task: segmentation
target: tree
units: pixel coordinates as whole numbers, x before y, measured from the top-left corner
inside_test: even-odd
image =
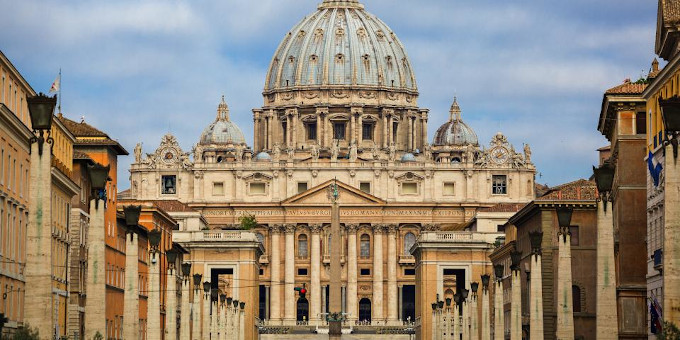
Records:
[[[246,213],[239,218],[240,226],[241,224],[241,229],[246,230],[250,230],[254,228],[258,225],[257,221],[254,215]]]
[[[40,340],[39,334],[38,330],[32,329],[29,325],[25,325],[19,327],[15,333],[11,336],[7,335],[2,338],[5,340]]]
[[[658,339],[663,340],[680,340],[680,331],[677,326],[670,322],[663,322],[663,327],[662,332]]]

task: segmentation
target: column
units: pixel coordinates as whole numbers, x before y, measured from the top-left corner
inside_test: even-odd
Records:
[[[557,330],[556,334],[557,340],[574,339],[574,332],[572,296],[571,250],[571,237],[568,228],[560,228],[558,235],[558,249],[559,253],[558,264],[558,270],[557,274],[558,278],[558,298],[557,311]]]
[[[443,335],[444,340],[450,340],[453,338],[452,331],[453,333],[452,325],[453,327],[452,319],[453,321],[452,312],[451,314],[452,309],[450,305],[445,307],[446,313],[444,325],[440,328],[442,328],[444,332],[444,337]],[[440,338],[441,336],[442,330],[439,330]]]
[[[234,306],[232,309],[232,333],[230,339],[238,340],[242,339],[241,335],[240,320],[240,314],[239,305],[238,301],[234,300]]]
[[[406,118],[408,121],[408,136],[407,147],[407,151],[411,151],[414,149],[413,146],[413,121],[410,116],[407,115]]]
[[[357,132],[358,130],[357,137],[357,147],[360,147],[363,141],[363,122],[362,111],[358,111],[357,113],[358,119],[358,125]]]
[[[191,305],[192,314],[191,312],[192,320],[192,339],[197,340],[201,340],[201,333],[202,325],[200,320],[201,316],[201,288],[194,285],[193,296],[193,301]]]
[[[462,326],[462,339],[467,340],[469,340],[470,335],[469,322],[470,309],[469,302],[470,301],[466,300],[464,301],[463,302],[463,311],[461,320]]]
[[[356,120],[355,116],[353,112],[351,112],[350,115],[350,136],[349,140],[350,144],[353,142],[355,142],[357,140],[356,135]]]
[[[529,232],[532,248],[532,253],[530,256],[531,265],[530,286],[530,337],[533,340],[543,340],[544,336],[543,317],[542,273],[542,260],[541,245],[543,234],[540,230],[536,232]]]
[[[347,227],[348,249],[347,268],[348,273],[347,276],[348,283],[347,290],[347,311],[349,314],[349,320],[354,321],[358,320],[358,295],[357,274],[358,270],[357,263],[357,236],[358,224],[349,224]]]
[[[292,132],[291,134],[292,128],[292,123],[293,125],[292,118],[290,112],[286,112],[287,119],[286,120],[286,137],[285,144],[286,148],[290,147],[291,146]]]
[[[165,331],[166,334],[165,339],[168,340],[177,340],[177,325],[176,321],[177,305],[177,297],[176,278],[174,266],[173,267],[171,263],[171,267],[167,271],[167,281],[166,285],[167,289],[166,296],[166,313],[165,322],[166,320]]]
[[[596,312],[596,333],[597,339],[618,339],[618,324],[617,309],[616,286],[616,270],[614,248],[613,213],[611,204],[609,204],[607,195],[603,195],[604,200],[598,200],[597,229],[597,271]],[[672,156],[672,153],[666,156],[668,157]],[[664,276],[669,275],[666,271]]]
[[[387,265],[388,287],[388,294],[387,298],[388,310],[388,324],[398,324],[398,307],[397,302],[398,298],[397,289],[397,244],[396,239],[397,225],[390,225],[388,228],[388,254]]]
[[[182,287],[182,291],[180,313],[180,339],[190,339],[190,289],[190,285],[188,277],[184,277],[181,282]]]
[[[225,307],[225,330],[224,334],[225,334],[224,338],[225,340],[229,339],[230,340],[234,338],[233,321],[233,301],[230,297],[226,302]]]
[[[259,143],[257,135],[261,134],[261,133],[258,120],[259,121],[258,117],[259,113],[258,112],[254,112],[253,116],[253,120],[255,135],[253,139],[253,149],[256,153],[259,149]]]
[[[51,170],[51,145],[45,141],[41,146],[39,141],[31,144],[30,167],[29,204],[29,224],[26,237],[27,246],[26,251],[26,265],[24,273],[28,292],[25,296],[25,322],[38,329],[41,334],[54,334],[55,324],[52,285],[52,257]],[[95,321],[97,327],[105,327],[105,319],[98,315]],[[100,262],[100,267],[105,268],[105,262]],[[101,328],[101,333],[105,336],[105,328]],[[41,156],[39,148],[45,149]],[[100,280],[106,280],[103,275]],[[103,255],[99,260],[104,261]],[[103,202],[100,206],[103,211]],[[104,269],[97,271],[103,273]],[[102,303],[101,308],[105,308]],[[102,240],[102,248],[104,244]]]
[[[281,229],[279,225],[270,226],[271,244],[271,252],[270,250],[271,259],[270,264],[271,268],[270,277],[271,281],[270,286],[270,320],[274,325],[281,324],[281,283],[280,266],[281,262],[280,255],[280,233]]]
[[[268,113],[265,119],[267,132],[266,130],[266,147],[267,151],[272,149],[272,145],[271,141],[272,137],[272,116]]]
[[[138,277],[139,273],[138,268],[139,259],[138,254],[138,235],[134,232],[128,232],[126,235],[126,253],[125,257],[126,261],[125,272],[124,310],[124,322],[123,333],[125,339],[137,339],[139,336],[139,281]]]
[[[226,340],[226,335],[227,315],[227,311],[226,304],[224,300],[220,298],[221,302],[220,301],[219,312],[219,319],[218,323],[219,335],[218,339],[221,340]]]
[[[216,340],[218,339],[219,328],[218,327],[218,312],[219,300],[215,301],[211,301],[212,313],[211,312],[210,325],[210,335],[209,339]]]
[[[448,322],[453,323],[453,329],[454,339],[461,339],[460,318],[460,305],[454,303],[453,318]]]
[[[396,142],[393,137],[394,137],[394,130],[393,132],[394,126],[394,118],[391,114],[388,119],[388,145],[390,145],[393,143],[397,144],[396,143]]]
[[[202,339],[210,339],[210,333],[211,317],[210,313],[211,305],[211,292],[206,292],[204,291],[203,295],[202,322]]]
[[[501,278],[498,278],[498,281],[495,286],[494,303],[494,340],[504,340],[504,322],[503,299],[503,283]]]
[[[269,110],[269,114],[271,118],[271,125],[272,123],[271,132],[272,134],[270,138],[270,150],[273,149],[274,144],[279,142],[280,140],[280,123],[278,115],[276,111],[272,109],[273,110]]]
[[[521,276],[520,267],[518,266],[512,270],[511,304],[511,322],[510,326],[511,336],[511,340],[522,340],[522,331],[521,292]]]
[[[295,149],[297,149],[298,142],[299,122],[298,112],[297,109],[292,109],[293,112],[292,117],[293,124],[292,129],[292,138],[293,138],[291,146]]]
[[[439,330],[438,314],[437,310],[433,308],[432,317],[432,339],[434,340],[438,340],[439,338],[438,333],[440,329]]]
[[[663,206],[664,221],[663,230],[663,317],[665,321],[671,321],[677,324],[680,323],[680,245],[680,210],[677,205],[680,201],[680,169],[678,169],[678,161],[673,152],[672,144],[665,145],[666,160],[664,164],[665,168],[664,173],[664,198],[665,202]]]
[[[487,275],[483,275],[482,278],[483,287],[482,288],[482,300],[481,335],[481,340],[491,340],[490,323],[490,310],[489,287],[489,283],[490,277]]]
[[[295,325],[296,317],[296,306],[294,286],[295,284],[295,258],[294,254],[295,244],[294,246],[295,238],[295,224],[288,224],[285,228],[285,268],[284,270],[285,274],[284,299],[285,303],[284,318],[285,323],[289,325]]]
[[[316,138],[317,145],[321,146],[323,143],[322,144],[323,136],[323,124],[321,115],[317,109],[316,123],[317,121],[317,136],[316,134],[317,140]]]
[[[374,235],[373,276],[373,282],[372,317],[372,321],[380,323],[384,322],[383,309],[383,304],[382,302],[384,298],[383,289],[383,256],[382,241],[383,225],[375,225],[373,231],[374,231]]]
[[[423,143],[423,149],[425,145],[429,143],[428,138],[428,130],[427,132],[428,127],[428,125],[427,127],[428,122],[426,114],[423,114],[423,116],[421,119],[421,124],[422,130],[421,128],[422,133]]]
[[[160,256],[157,251],[152,251],[150,255],[151,257],[155,257],[155,260],[151,260],[149,266],[149,285],[147,311],[148,314],[147,319],[147,335],[146,339],[151,340],[161,340],[161,331],[160,298],[161,289],[160,280],[160,272],[159,268]]]
[[[382,141],[383,149],[386,149],[388,145],[389,138],[388,121],[388,117],[387,119],[388,114],[384,109],[383,111],[383,130]]]
[[[86,321],[85,326],[85,339],[93,339],[95,335],[98,331],[102,336],[106,336],[106,264],[105,249],[106,245],[105,240],[105,206],[103,201],[96,204],[93,199],[90,203],[90,224],[87,231],[88,243],[88,263],[86,287],[87,287],[87,296],[85,308]],[[27,294],[25,305],[29,306],[29,300]],[[26,310],[26,316],[28,319],[28,307]],[[28,228],[30,234],[32,228]],[[28,285],[29,284],[28,277],[26,277]],[[32,208],[31,212],[36,209]]]
[[[311,299],[310,310],[310,325],[316,325],[318,324],[321,311],[321,294],[320,273],[321,269],[320,242],[320,237],[321,225],[317,224],[310,225],[311,235],[311,267],[310,294]]]
[[[470,308],[469,307],[470,313],[470,340],[479,340],[478,315],[478,298],[477,291],[473,290],[471,299]]]
[[[245,311],[244,309],[240,309],[239,312],[239,340],[245,340]]]

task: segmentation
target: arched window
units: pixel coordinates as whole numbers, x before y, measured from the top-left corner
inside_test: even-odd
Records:
[[[370,256],[370,239],[369,235],[365,234],[363,234],[360,239],[360,257],[365,258],[371,257]]]
[[[262,244],[262,245],[264,249],[266,245],[265,242],[264,236],[260,233],[256,233],[256,237],[258,241]]]
[[[404,236],[404,255],[411,255],[410,252],[411,247],[415,244],[416,238],[414,234],[410,232]]]
[[[572,285],[573,305],[573,312],[582,312],[581,297],[581,289],[580,287],[576,285]]]
[[[300,234],[298,238],[298,257],[301,258],[307,258],[308,254],[308,240],[307,235],[303,234]]]

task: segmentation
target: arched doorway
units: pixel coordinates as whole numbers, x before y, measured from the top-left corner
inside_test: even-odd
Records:
[[[362,322],[366,321],[369,322],[371,321],[371,303],[370,299],[366,298],[362,298],[359,302],[359,321]]]
[[[308,321],[309,319],[309,304],[307,299],[305,298],[299,298],[297,302],[297,321]]]

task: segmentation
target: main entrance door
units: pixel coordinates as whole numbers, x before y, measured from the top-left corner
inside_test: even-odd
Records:
[[[362,322],[370,322],[371,320],[371,302],[368,298],[364,298],[359,301],[359,321]]]
[[[305,298],[299,298],[297,302],[297,321],[308,321],[309,319],[309,304],[307,299]]]

